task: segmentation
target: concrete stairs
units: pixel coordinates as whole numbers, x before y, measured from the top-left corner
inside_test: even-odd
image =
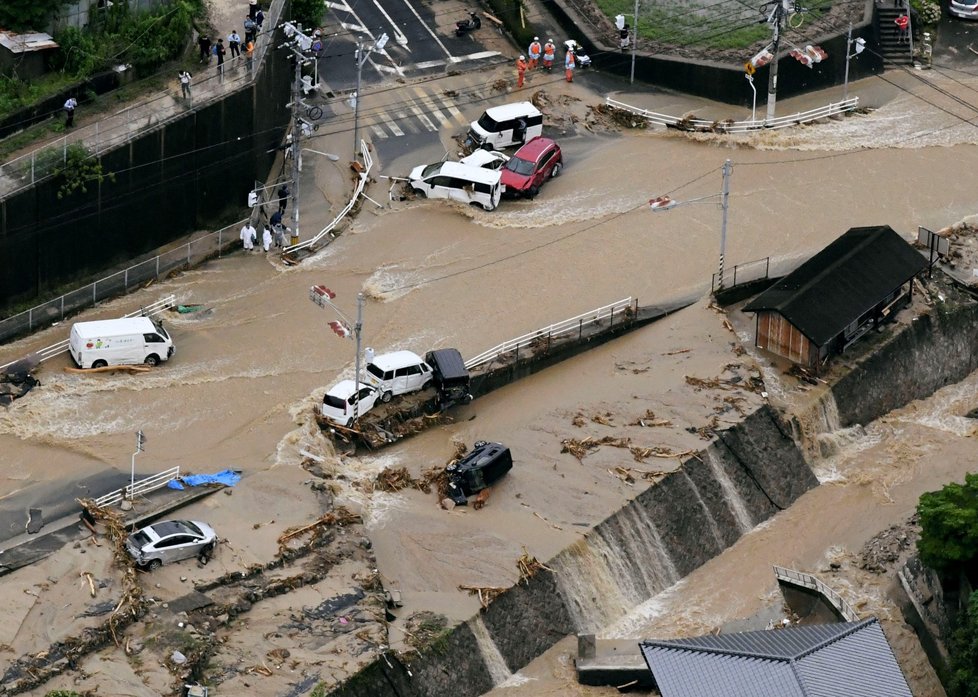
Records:
[[[899,0],[895,2],[877,3],[876,12],[876,18],[880,44],[880,51],[886,61],[886,68],[895,65],[912,65],[912,40],[901,41],[901,33],[895,21],[899,16],[907,11],[906,6]],[[913,30],[912,25],[908,31],[908,39]]]

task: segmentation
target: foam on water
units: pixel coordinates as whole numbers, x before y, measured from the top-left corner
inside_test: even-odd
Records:
[[[490,228],[539,228],[552,227],[556,221],[571,222],[582,222],[608,216],[617,215],[645,204],[645,200],[627,196],[610,194],[607,190],[587,189],[582,187],[571,194],[559,196],[541,196],[531,202],[512,202],[490,213],[474,211],[468,212],[474,223]]]
[[[398,263],[381,267],[374,271],[368,279],[363,283],[363,293],[370,299],[386,303],[403,297],[411,292],[418,285],[425,281],[424,274],[417,270],[411,270],[403,269]]]

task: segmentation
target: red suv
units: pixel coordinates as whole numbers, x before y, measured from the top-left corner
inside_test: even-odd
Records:
[[[537,136],[526,143],[508,160],[501,170],[502,176],[501,181],[505,186],[505,196],[524,196],[532,199],[539,193],[539,189],[548,177],[557,177],[562,167],[562,153],[557,143],[549,138]]]

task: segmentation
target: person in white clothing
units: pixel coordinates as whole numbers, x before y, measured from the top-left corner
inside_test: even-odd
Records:
[[[266,225],[263,230],[262,239],[262,244],[263,248],[266,253],[269,251],[272,241],[272,236],[269,229]]]
[[[256,231],[250,221],[247,221],[241,229],[240,238],[242,241],[244,250],[251,250],[254,248],[254,244],[256,237]]]

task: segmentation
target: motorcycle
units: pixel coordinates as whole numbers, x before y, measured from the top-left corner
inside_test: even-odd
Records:
[[[478,30],[481,26],[481,18],[474,12],[470,12],[468,19],[456,22],[455,27],[455,35],[458,37],[463,37],[467,32]]]

